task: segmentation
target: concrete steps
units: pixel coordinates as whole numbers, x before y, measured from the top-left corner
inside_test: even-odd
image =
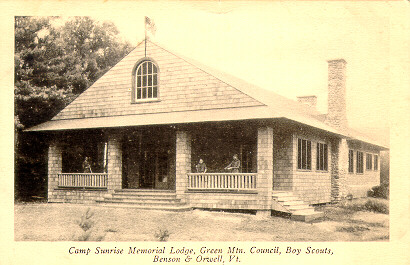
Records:
[[[155,210],[178,211],[188,211],[192,208],[181,202],[181,200],[176,198],[176,195],[174,191],[140,190],[124,189],[122,190],[115,190],[113,194],[109,194],[105,196],[103,200],[96,200],[101,206],[114,207],[121,207],[134,208],[148,210]]]
[[[301,200],[291,192],[287,191],[272,191],[272,197],[273,203],[276,203],[275,207],[272,207],[273,210],[281,209],[280,212],[285,212],[291,214],[291,219],[294,220],[308,222],[318,218],[323,217],[323,213],[315,211],[315,209],[311,206]]]

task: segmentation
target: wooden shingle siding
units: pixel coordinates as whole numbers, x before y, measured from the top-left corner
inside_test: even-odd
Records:
[[[380,151],[376,149],[364,144],[348,142],[349,150],[353,150],[353,172],[349,172],[346,179],[347,193],[352,195],[354,197],[360,197],[367,196],[367,193],[372,187],[380,185],[380,172],[379,167],[376,171],[373,166],[372,169],[368,170],[365,164],[365,157],[363,163],[363,173],[357,173],[357,151],[361,152],[364,154],[368,153],[374,157],[374,155],[380,155]]]
[[[159,66],[159,97],[160,101],[137,104],[131,104],[132,76],[132,71],[137,61],[144,57],[144,45],[139,46],[109,71],[56,116],[52,120],[114,116],[186,111],[212,109],[246,107],[264,105],[258,101],[176,56],[152,43],[147,42],[147,57],[154,59]]]

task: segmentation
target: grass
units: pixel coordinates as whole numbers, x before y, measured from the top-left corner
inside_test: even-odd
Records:
[[[81,240],[98,241],[236,241],[372,241],[389,240],[389,228],[388,215],[365,211],[355,211],[351,209],[337,206],[323,206],[319,208],[326,214],[321,222],[309,223],[297,222],[286,218],[273,216],[269,218],[262,219],[250,214],[205,211],[199,210],[184,212],[151,211],[129,208],[111,208],[94,205],[57,204],[37,203],[33,204],[15,204],[15,241],[77,241]],[[78,222],[87,211],[93,213],[92,218],[93,225],[87,232],[83,231]]]
[[[339,205],[340,207],[350,211],[352,212],[363,211],[370,211],[378,213],[388,214],[389,212],[389,208],[388,201],[384,199],[370,198],[366,199],[357,199],[349,201],[349,200],[341,202]]]

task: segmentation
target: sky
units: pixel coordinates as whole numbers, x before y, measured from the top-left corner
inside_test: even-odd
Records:
[[[113,21],[126,39],[135,45],[144,38],[144,17],[148,16],[156,23],[156,34],[150,38],[155,42],[181,54],[265,88],[292,99],[298,96],[314,95],[318,96],[318,110],[327,113],[327,60],[342,58],[347,61],[347,112],[349,123],[352,127],[370,127],[385,128],[389,126],[389,112],[390,74],[390,15],[385,11],[391,9],[390,3],[363,3],[357,4],[350,2],[276,2],[259,2],[250,4],[245,2],[218,2],[146,3],[134,4],[131,9],[118,7],[108,14],[94,16],[98,19]],[[380,119],[381,112],[384,118]]]

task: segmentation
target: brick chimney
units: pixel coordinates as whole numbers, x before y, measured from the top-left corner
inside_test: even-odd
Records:
[[[316,109],[317,101],[317,96],[311,95],[313,96],[301,96],[297,97],[299,103],[305,104]]]
[[[343,59],[338,59],[334,60],[328,60],[328,106],[327,123],[336,128],[344,128],[348,125],[347,121],[346,106],[346,61]]]

